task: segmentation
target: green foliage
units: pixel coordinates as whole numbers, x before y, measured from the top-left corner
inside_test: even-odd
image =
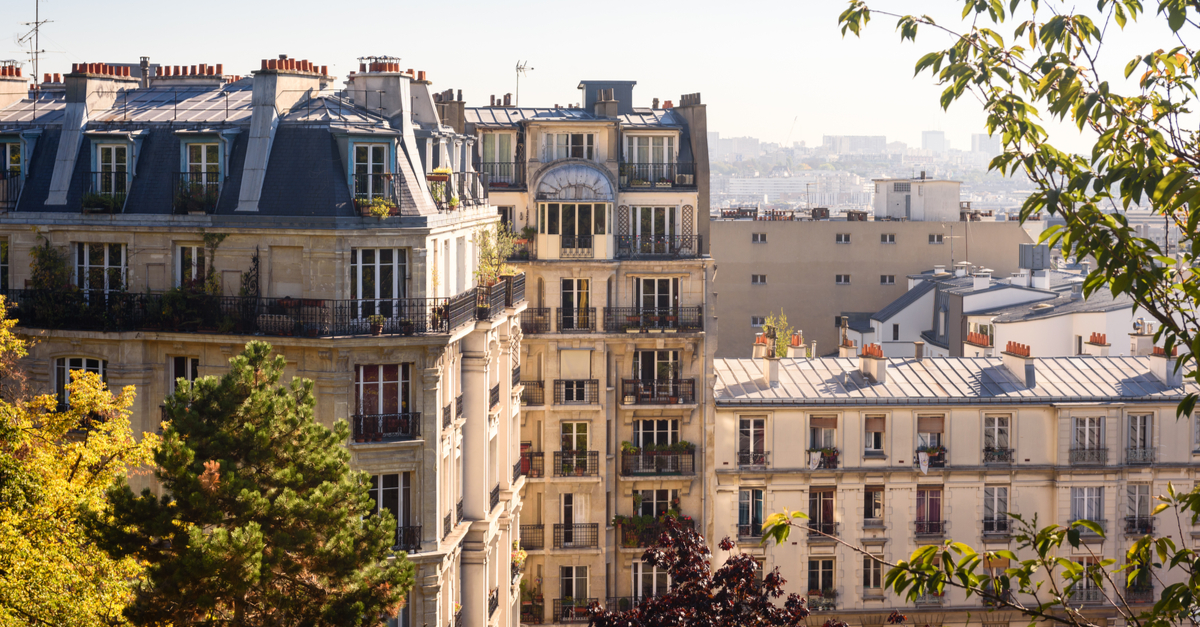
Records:
[[[339,420],[331,431],[314,419],[313,381],[295,378],[287,387],[279,384],[286,363],[282,356],[271,357],[269,344],[254,341],[230,361],[230,371],[221,378],[207,377],[179,387],[165,402],[169,419],[153,462],[165,496],[158,500],[148,489],[138,496],[122,485],[108,491],[113,510],[111,518],[93,517],[90,521],[92,539],[115,558],[133,557],[147,564],[147,580],[139,586],[125,615],[137,625],[235,624],[244,626],[291,625],[376,625],[399,609],[413,581],[413,567],[404,555],[392,554],[396,522],[388,512],[373,516],[367,475],[349,471],[348,424]]]
[[[515,248],[515,235],[506,225],[497,223],[491,226],[481,228],[474,233],[471,241],[476,245],[478,253],[478,261],[475,277],[478,285],[493,285],[498,281],[500,276],[516,273],[515,269],[507,264],[506,260],[510,258]]]
[[[769,327],[775,330],[776,335],[775,340],[774,353],[769,356],[777,357],[781,357],[787,354],[791,336],[795,330],[788,323],[786,314],[781,309],[777,317],[774,313],[768,315],[764,322],[764,330]]]
[[[73,290],[74,286],[72,282],[70,258],[66,251],[52,246],[48,238],[43,233],[37,233],[38,244],[31,248],[30,252],[31,262],[31,287],[36,290]]]

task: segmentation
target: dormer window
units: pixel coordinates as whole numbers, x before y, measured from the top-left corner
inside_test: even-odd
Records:
[[[185,143],[183,170],[178,177],[175,189],[174,202],[175,213],[203,214],[215,212],[222,181],[222,172],[221,145],[216,142],[195,141]]]
[[[392,190],[392,182],[388,159],[389,145],[380,143],[354,143],[353,148],[353,187],[355,204],[361,214],[366,215],[372,205],[384,206],[390,211],[395,208]],[[392,203],[389,207],[386,203]]]
[[[595,134],[587,133],[557,134],[550,133],[543,135],[543,162],[572,158],[591,160],[595,160]]]
[[[5,167],[0,174],[0,178],[19,175],[22,170],[21,147],[20,143],[16,142],[0,143],[0,162]]]
[[[17,142],[0,142],[0,211],[6,211],[15,210],[17,200],[19,196],[22,170],[21,144]]]
[[[481,171],[489,175],[489,184],[495,185],[500,184],[510,185],[520,183],[517,179],[513,151],[513,135],[509,133],[486,133],[482,136],[481,159]]]
[[[87,213],[120,213],[123,209],[130,185],[129,158],[130,149],[128,143],[102,143],[96,144],[92,171],[90,176],[88,189],[81,201],[82,210]]]

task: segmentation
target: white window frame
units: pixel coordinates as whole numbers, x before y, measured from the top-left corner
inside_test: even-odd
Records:
[[[356,364],[354,388],[355,415],[383,415],[391,412],[386,412],[385,391],[392,383],[396,386],[396,413],[403,414],[410,413],[412,406],[412,362],[385,364]],[[375,407],[366,407],[367,392],[374,391]],[[390,367],[396,367],[396,379],[385,380],[385,374]],[[367,377],[373,373],[375,380],[367,382]]]
[[[752,243],[768,243],[767,233],[752,233]]]
[[[765,427],[766,419],[761,417],[746,417],[739,419],[739,431],[737,445],[737,452],[742,453],[758,454],[766,452],[766,432]],[[756,432],[761,432],[761,450],[756,449],[754,446]],[[746,447],[742,446],[743,441],[746,441]]]
[[[944,244],[944,234],[930,233],[929,236],[929,245],[939,245]]]
[[[219,142],[189,142],[184,144],[184,156],[185,172],[192,174],[198,173],[203,175],[200,181],[191,181],[195,183],[202,183],[207,185],[220,184],[222,171],[221,146]],[[210,161],[210,149],[215,149],[215,162]],[[199,149],[199,160],[193,153],[193,149]]]
[[[881,235],[881,244],[895,244],[895,233],[885,233]]]
[[[886,431],[870,431],[866,430],[866,424],[864,420],[864,450],[868,452],[873,452],[884,453],[884,448]],[[868,415],[863,418],[882,418],[886,421],[886,416],[880,415]]]
[[[835,285],[851,285],[851,274],[835,274]]]
[[[664,445],[663,439],[666,445],[671,445],[679,442],[679,419],[661,419],[648,418],[636,420],[633,422],[634,446],[643,447],[652,442],[660,446]]]
[[[1071,487],[1071,520],[1078,520],[1085,519],[1097,522],[1104,521],[1104,488],[1096,486]]]
[[[895,285],[895,275],[880,275],[880,284],[886,286]]]
[[[55,387],[57,402],[63,407],[69,407],[70,391],[66,388],[72,379],[72,373],[76,371],[93,372],[99,374],[102,380],[107,382],[107,360],[95,358],[75,356],[55,358]]]
[[[738,535],[744,537],[760,537],[762,524],[765,517],[763,507],[765,491],[761,488],[744,488],[739,490],[738,509]],[[748,527],[750,534],[741,534],[741,528]]]
[[[632,575],[631,579],[632,595],[635,599],[658,597],[666,593],[670,587],[670,576],[666,570],[640,560],[633,560],[632,565]],[[645,594],[648,587],[649,593]]]
[[[103,143],[96,145],[96,160],[97,172],[92,191],[96,193],[108,195],[123,195],[128,193],[128,168],[130,148],[126,143]],[[104,175],[111,172],[126,173],[125,177],[110,176]]]
[[[597,151],[596,133],[543,133],[543,162],[549,162],[563,159],[576,158],[592,161],[596,160]],[[572,157],[573,152],[577,152],[582,156]]]
[[[751,281],[751,285],[767,285],[767,274],[752,274]]]
[[[562,451],[587,451],[590,444],[590,423],[586,421],[565,421],[560,423],[560,442]],[[568,441],[571,443],[572,448],[565,448]]]
[[[589,583],[588,578],[588,566],[584,565],[576,566],[560,566],[560,593],[563,598],[569,596],[578,601],[586,601],[588,597],[588,587]],[[567,594],[567,584],[568,580],[570,583],[570,590],[571,594]],[[581,594],[579,589],[581,585],[583,589]]]
[[[97,292],[105,294],[125,291],[125,286],[127,282],[127,248],[125,244],[121,243],[76,242],[75,251],[75,270],[76,285],[85,292],[85,297]],[[92,286],[89,277],[92,270],[100,269],[103,279],[103,285],[99,287]],[[101,247],[103,254],[103,259],[98,265],[94,265],[90,254],[93,247]],[[117,271],[120,285],[116,286],[112,285],[113,275],[113,270]]]
[[[675,137],[670,135],[625,135],[626,163],[635,164],[645,164],[660,165],[676,163],[677,149],[675,145]],[[645,153],[641,152],[644,147]]]
[[[1130,414],[1128,418],[1129,424],[1128,437],[1127,448],[1138,450],[1148,450],[1153,448],[1153,414]]]
[[[651,516],[656,517],[667,511],[674,509],[672,503],[679,495],[677,489],[643,489],[634,492],[640,496],[639,506],[635,511],[636,515]],[[645,514],[648,510],[651,514]]]
[[[765,325],[765,316],[752,316],[751,323],[751,327],[759,328]]]
[[[1142,483],[1132,484],[1127,484],[1127,494],[1128,514],[1131,517],[1142,518],[1149,518],[1154,505],[1150,493],[1150,485]]]
[[[203,281],[205,277],[207,259],[205,253],[205,247],[201,245],[184,244],[176,246],[177,260],[175,267],[175,286],[182,286],[185,280],[198,280]],[[190,266],[185,268],[185,261],[191,261]]]
[[[1007,486],[985,486],[984,491],[984,521],[1006,521],[1009,501],[1009,490]]]
[[[386,190],[382,184],[376,190],[376,179],[391,174],[391,145],[387,143],[369,142],[354,142],[351,149],[351,170],[355,176],[352,177],[351,186],[353,192],[356,197],[370,199],[382,196]],[[366,160],[360,160],[360,149],[365,151]],[[360,184],[358,176],[363,176],[364,183]],[[377,149],[382,149],[382,156],[376,153]]]
[[[984,448],[990,447],[1000,450],[1005,450],[1010,448],[1011,438],[1011,417],[1007,415],[984,415]]]
[[[191,386],[198,377],[199,358],[187,356],[173,356],[171,359],[171,369],[172,375],[169,382],[169,391],[173,394],[177,388],[178,379],[184,379]]]
[[[825,590],[836,590],[837,582],[837,571],[835,559],[830,557],[809,557],[807,566],[808,586],[808,590],[820,590],[823,594]],[[813,562],[817,562],[817,585],[813,585]]]
[[[355,319],[364,319],[368,316],[390,310],[391,316],[384,317],[395,318],[405,314],[406,307],[400,307],[398,303],[407,297],[408,277],[408,248],[352,248],[350,263],[350,298],[353,302]],[[385,296],[385,286],[379,279],[384,269],[391,269],[392,278],[389,285],[391,296]],[[371,270],[374,277],[373,294],[365,294],[369,285],[364,284],[363,277],[366,270]],[[384,253],[390,253],[392,262],[383,262]],[[364,261],[370,252],[371,261]]]
[[[835,233],[835,244],[851,244],[851,233]]]
[[[388,473],[381,475],[372,475],[369,480],[368,494],[372,501],[371,515],[376,515],[386,506],[385,499],[390,496],[396,499],[394,511],[389,508],[393,513],[396,526],[393,546],[399,546],[399,538],[400,528],[414,526],[414,510],[411,472],[402,472],[398,473]],[[384,487],[385,479],[395,477],[396,485],[392,487]]]
[[[0,144],[0,168],[3,168],[3,173],[15,173],[19,176],[23,171],[22,147],[20,142],[4,142]]]
[[[863,585],[864,591],[875,591],[876,595],[882,595],[883,570],[881,561],[876,560],[883,560],[881,555],[863,555]]]
[[[1072,418],[1072,449],[1077,450],[1098,450],[1104,448],[1104,424],[1105,420],[1103,416],[1077,416]]]

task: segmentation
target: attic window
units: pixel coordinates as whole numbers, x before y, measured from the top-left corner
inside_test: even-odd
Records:
[[[575,134],[547,134],[543,136],[543,161],[547,162],[562,159],[573,158],[595,160],[595,134],[573,133]]]
[[[1,177],[20,175],[22,169],[21,146],[19,142],[13,142],[9,143],[0,143],[0,161],[3,165],[4,170],[0,172]]]

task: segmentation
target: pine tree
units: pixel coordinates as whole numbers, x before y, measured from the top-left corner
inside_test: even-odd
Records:
[[[147,490],[137,497],[124,485],[109,490],[113,517],[92,520],[92,538],[114,557],[133,556],[147,564],[146,578],[124,614],[136,625],[331,626],[376,625],[399,610],[413,580],[413,567],[404,554],[392,555],[396,522],[388,512],[373,516],[366,475],[349,470],[348,425],[340,420],[331,431],[314,420],[313,382],[297,378],[287,386],[278,385],[286,363],[282,356],[271,357],[269,343],[249,342],[243,353],[230,360],[231,369],[223,378],[203,377],[190,386],[183,380],[166,403],[169,420],[154,459],[166,496],[157,499]]]

